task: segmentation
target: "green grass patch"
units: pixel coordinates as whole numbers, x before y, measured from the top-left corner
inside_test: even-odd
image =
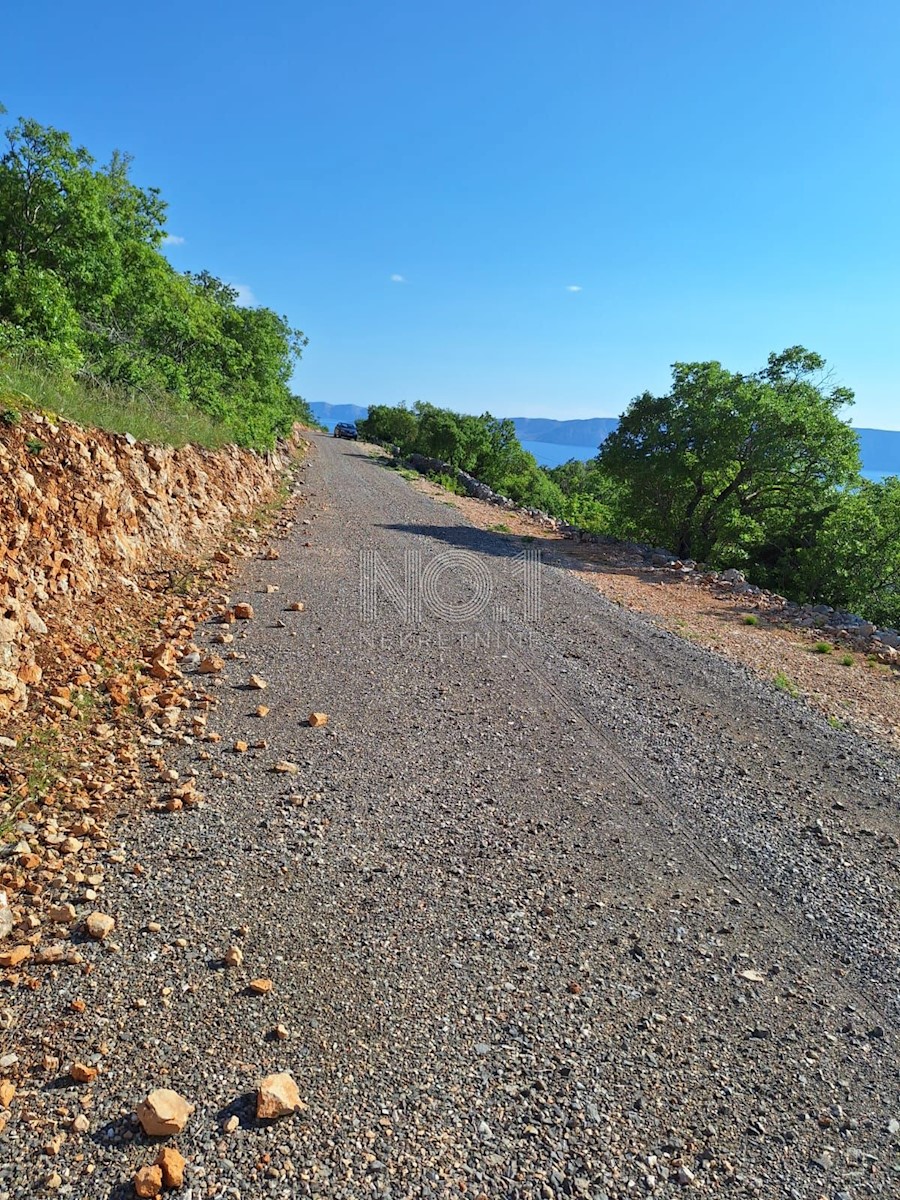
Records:
[[[513,531],[506,524],[500,523],[490,525],[487,527],[488,531],[499,533],[510,533]]]
[[[802,694],[797,684],[786,675],[783,671],[779,671],[774,678],[774,684],[777,689],[796,699]]]
[[[743,617],[743,624],[749,626],[759,626],[761,622],[760,618],[753,614],[748,614]]]
[[[828,655],[832,653],[834,648],[831,643],[823,641],[818,641],[812,648],[812,653],[823,655]]]
[[[460,485],[455,476],[450,475],[449,473],[432,472],[427,475],[429,479],[451,493],[462,496],[466,494],[464,488]]]
[[[854,666],[854,660],[853,656],[849,654],[845,654],[840,660],[841,665],[848,668]]]
[[[37,366],[18,366],[0,363],[0,422],[9,426],[18,424],[24,412],[38,412],[54,423],[56,418],[64,418],[82,426],[119,434],[129,433],[140,441],[177,446],[192,444],[215,450],[235,440],[224,425],[166,393],[152,394],[133,392],[102,382],[88,382],[50,372]],[[40,453],[30,445],[39,440],[29,438],[29,452]]]

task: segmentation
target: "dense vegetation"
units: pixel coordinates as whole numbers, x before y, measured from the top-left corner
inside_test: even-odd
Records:
[[[538,465],[534,456],[524,450],[518,441],[512,420],[495,418],[488,414],[474,416],[457,413],[420,402],[412,408],[375,405],[370,407],[366,419],[357,425],[363,437],[398,447],[403,455],[415,453],[438,459],[471,474],[496,491],[513,499],[520,504],[556,513],[563,511],[565,501],[558,487]]]
[[[362,435],[460,467],[521,504],[537,507],[588,530],[665,547],[682,556],[715,565],[743,567],[755,581],[797,599],[822,601],[855,611],[875,622],[900,625],[900,480],[893,478],[877,484],[861,479],[858,439],[841,414],[854,398],[849,388],[830,386],[823,358],[799,346],[770,356],[764,368],[748,376],[728,371],[718,362],[675,363],[671,390],[663,397],[645,393],[633,401],[594,459],[542,470],[517,441],[511,421],[463,415],[420,403],[411,408],[374,405],[360,428]]]
[[[861,478],[857,435],[840,417],[854,397],[848,388],[829,386],[823,358],[799,346],[770,356],[765,368],[748,376],[730,372],[716,362],[674,364],[671,391],[660,397],[645,393],[633,401],[593,461],[567,464],[548,472],[572,504],[583,503],[588,528],[667,547],[679,554],[718,566],[742,566],[755,582],[781,591],[793,599],[818,601],[852,610],[876,622],[900,625],[900,480],[893,478],[876,484]]]
[[[258,448],[268,447],[298,419],[311,419],[304,401],[291,393],[290,375],[307,339],[272,309],[239,305],[237,291],[208,272],[178,273],[163,255],[166,205],[155,188],[141,189],[130,178],[130,159],[118,152],[102,167],[64,132],[22,118],[7,133],[8,146],[0,161],[0,378],[6,391],[51,377],[63,398],[81,397],[81,407],[90,411],[89,394],[96,391],[99,411],[130,406],[135,411],[166,413],[199,432],[216,428],[219,438]]]

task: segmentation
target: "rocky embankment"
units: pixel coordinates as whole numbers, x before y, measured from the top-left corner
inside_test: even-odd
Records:
[[[259,504],[271,498],[280,484],[290,446],[264,457],[232,446],[212,452],[190,446],[178,449],[138,443],[130,437],[85,430],[66,421],[57,425],[35,413],[0,434],[0,719],[19,713],[27,706],[28,689],[42,680],[39,645],[53,623],[63,632],[69,607],[101,595],[111,583],[136,590],[132,573],[162,555],[195,556],[216,542],[232,520],[246,516]]]

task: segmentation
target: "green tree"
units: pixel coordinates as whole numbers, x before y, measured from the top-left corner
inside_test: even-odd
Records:
[[[116,151],[108,165],[99,169],[85,148],[74,145],[68,134],[23,118],[8,131],[8,148],[0,160],[0,354],[25,356],[78,374],[85,383],[113,384],[147,402],[198,408],[221,421],[239,443],[262,448],[287,431],[305,406],[290,390],[290,374],[306,343],[305,336],[269,308],[239,306],[237,292],[208,272],[180,276],[160,252],[166,207],[155,188],[141,189],[130,178],[131,159]]]
[[[403,454],[411,453],[416,439],[418,428],[418,419],[415,413],[404,406],[370,405],[366,417],[357,423],[358,431],[363,437],[373,441],[398,446]]]
[[[634,400],[599,452],[599,468],[619,485],[619,523],[629,534],[669,546],[683,557],[752,562],[760,559],[808,514],[827,511],[839,490],[858,479],[859,453],[856,436],[839,414],[854,398],[849,388],[829,386],[823,358],[799,346],[769,356],[766,368],[748,376],[727,371],[719,362],[675,363],[671,392],[659,397],[646,393]]]
[[[877,483],[863,479],[859,486],[842,494],[818,531],[812,546],[800,555],[798,578],[808,597],[851,610],[876,623],[900,627],[900,478],[894,476]]]
[[[403,454],[418,453],[426,457],[438,459],[471,474],[494,490],[524,504],[558,514],[562,510],[563,496],[556,484],[539,468],[533,456],[524,450],[518,441],[512,420],[495,418],[488,413],[478,416],[458,413],[419,401],[411,411],[402,406],[373,405],[358,426],[362,436],[399,446]]]

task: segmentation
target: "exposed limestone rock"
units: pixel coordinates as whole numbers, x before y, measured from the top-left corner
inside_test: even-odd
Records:
[[[307,1107],[301,1099],[296,1083],[289,1072],[268,1075],[259,1085],[257,1096],[257,1119],[272,1119],[306,1109]]]
[[[18,426],[0,428],[0,719],[26,708],[29,687],[41,681],[41,669],[35,660],[36,645],[47,633],[47,627],[63,627],[65,604],[78,603],[102,590],[110,576],[129,583],[129,573],[154,560],[159,553],[183,555],[195,562],[199,553],[214,544],[235,516],[242,515],[275,494],[285,463],[278,453],[263,456],[231,446],[212,452],[189,446],[178,449],[135,443],[133,438],[85,429],[65,421],[51,426],[37,414],[24,413]],[[177,678],[178,668],[169,649],[163,649],[148,660],[148,672],[159,681]],[[28,439],[38,435],[44,444],[38,465],[27,449]],[[65,697],[57,697],[59,709],[65,709]],[[127,695],[113,701],[126,704]]]
[[[168,1189],[177,1189],[183,1185],[186,1160],[176,1148],[172,1147],[162,1148],[155,1164],[161,1169],[163,1186]]]
[[[153,1090],[136,1108],[136,1115],[145,1133],[149,1136],[169,1136],[182,1132],[195,1106],[174,1091],[162,1088]]]

